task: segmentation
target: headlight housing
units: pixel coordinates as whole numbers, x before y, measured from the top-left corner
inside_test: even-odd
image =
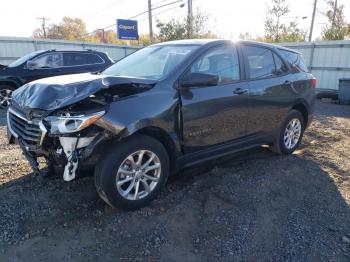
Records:
[[[99,119],[105,114],[105,111],[102,111],[94,113],[85,115],[80,115],[68,116],[70,115],[62,116],[49,116],[45,118],[45,120],[50,126],[50,134],[63,134],[74,133],[82,130],[96,122]]]

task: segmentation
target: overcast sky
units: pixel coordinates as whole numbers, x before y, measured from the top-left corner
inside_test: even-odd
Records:
[[[31,36],[34,29],[41,26],[41,21],[36,18],[44,16],[52,19],[47,23],[59,23],[63,16],[80,17],[86,22],[89,31],[107,26],[113,24],[117,18],[128,18],[147,10],[147,0],[101,0],[97,1],[77,0],[3,0],[1,4],[0,27],[0,36],[19,36],[24,37]],[[262,35],[267,3],[269,5],[270,0],[193,0],[194,9],[198,9],[210,15],[210,25],[213,31],[223,38],[237,38],[240,33],[248,31],[254,35]],[[289,6],[291,11],[283,21],[289,22],[296,19],[303,29],[307,30],[310,25],[312,11],[312,7],[314,0],[289,0]],[[171,6],[156,10],[152,13],[156,14],[172,7],[173,9],[158,15],[154,17],[167,22],[170,18],[180,19],[186,15],[187,10],[187,6],[180,8],[180,3]],[[323,24],[326,20],[322,14],[326,7],[326,0],[318,0],[318,11],[316,15],[314,37],[319,36]],[[148,26],[147,13],[145,15],[138,17],[140,33],[148,33]],[[345,4],[345,15],[350,23],[350,0],[338,0],[339,4]],[[153,7],[175,1],[173,0],[152,0]],[[303,16],[307,16],[307,19],[302,19]]]

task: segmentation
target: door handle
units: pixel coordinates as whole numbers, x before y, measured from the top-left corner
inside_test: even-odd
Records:
[[[247,89],[238,88],[234,90],[233,93],[239,95],[243,94],[248,92],[248,89]]]

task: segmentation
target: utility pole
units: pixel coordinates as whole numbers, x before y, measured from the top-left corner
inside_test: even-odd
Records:
[[[50,20],[50,19],[43,16],[44,17],[40,17],[36,19],[42,20],[42,29],[44,34],[44,38],[45,38],[47,37],[46,32],[46,21],[49,20]]]
[[[102,42],[105,43],[107,42],[105,38],[105,29],[101,28],[103,29],[96,29],[102,32]]]
[[[332,29],[333,29],[335,21],[336,14],[337,10],[337,0],[335,0],[334,5],[333,15],[332,20]]]
[[[312,40],[312,36],[314,24],[315,14],[316,12],[317,0],[314,0],[313,11],[311,22],[310,30],[309,35],[309,39],[308,39],[310,43]]]
[[[149,28],[149,35],[151,42],[152,44],[153,42],[153,33],[152,18],[152,5],[151,0],[148,0],[148,12]]]
[[[188,38],[191,38],[192,37],[193,29],[193,15],[192,4],[192,0],[188,0],[188,13],[187,17],[188,29]]]

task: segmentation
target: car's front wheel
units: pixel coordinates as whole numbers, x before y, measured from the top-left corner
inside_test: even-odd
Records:
[[[156,197],[164,186],[167,180],[169,173],[169,160],[167,152],[163,145],[158,141],[150,137],[142,135],[137,135],[115,144],[101,157],[99,162],[95,168],[95,184],[98,192],[101,198],[110,205],[117,208],[128,210],[132,210],[140,208],[146,205]]]
[[[6,109],[10,104],[11,99],[11,95],[14,89],[13,87],[9,86],[0,85],[0,108],[4,108]]]
[[[291,154],[297,149],[301,142],[305,127],[305,121],[303,116],[300,111],[295,110],[291,110],[287,116],[282,126],[277,135],[274,143],[271,150],[279,154]]]

